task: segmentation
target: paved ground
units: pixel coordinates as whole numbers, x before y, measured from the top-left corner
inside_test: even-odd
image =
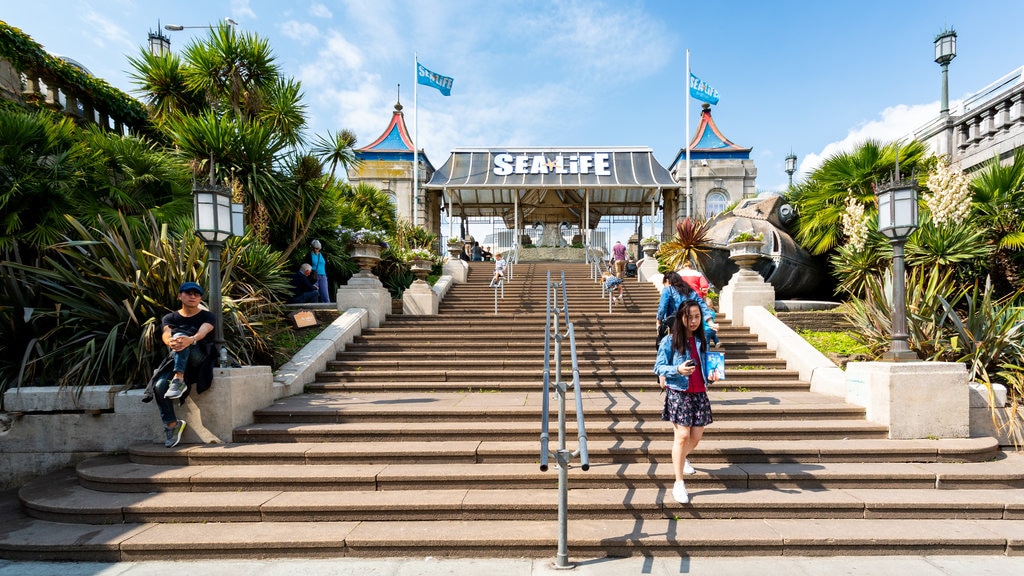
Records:
[[[589,576],[658,575],[684,574],[706,576],[741,576],[778,573],[788,576],[862,576],[866,575],[933,576],[995,576],[1024,574],[1024,557],[984,556],[895,556],[891,557],[828,557],[674,558],[630,558],[572,559],[578,564],[571,570],[555,570],[552,559],[440,559],[434,558],[302,560],[159,562],[117,563],[61,563],[0,561],[0,576],[160,576],[179,574],[191,576],[339,576],[432,576],[465,575],[508,576],[552,576],[558,574],[575,574]]]

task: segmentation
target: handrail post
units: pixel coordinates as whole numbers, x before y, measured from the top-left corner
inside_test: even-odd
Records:
[[[569,463],[574,456],[580,455],[582,471],[589,471],[589,458],[582,400],[580,390],[578,361],[573,323],[569,319],[565,275],[563,271],[560,283],[552,283],[550,271],[547,277],[547,293],[544,358],[541,450],[540,469],[547,472],[549,456],[554,456],[558,469],[559,502],[558,515],[558,547],[554,568],[559,569],[573,568],[568,559],[567,540],[568,496],[568,475]],[[567,383],[562,379],[561,360],[562,342],[567,335],[569,339],[572,368],[572,379],[575,401],[577,432],[579,446],[575,452],[570,452],[566,446],[566,396],[568,389]],[[558,446],[556,452],[549,452],[549,403],[551,375],[551,342],[554,338],[555,375],[555,390],[558,395]],[[561,334],[559,327],[560,312],[565,315],[566,335]],[[562,307],[558,307],[558,286],[562,288]]]

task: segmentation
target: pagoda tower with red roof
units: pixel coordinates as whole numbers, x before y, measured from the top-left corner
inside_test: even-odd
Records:
[[[750,154],[752,148],[744,148],[734,143],[724,136],[712,118],[710,105],[705,103],[702,107],[700,121],[690,143],[690,178],[692,194],[692,214],[708,218],[721,212],[730,204],[739,200],[756,196],[755,182],[757,171]],[[682,185],[675,206],[665,206],[666,223],[686,216],[686,148],[680,150],[669,169],[674,179]],[[674,212],[675,218],[667,217]]]
[[[395,105],[391,121],[381,135],[368,145],[356,150],[355,155],[358,165],[350,171],[349,180],[352,185],[369,184],[391,195],[395,203],[398,217],[413,222],[414,191],[413,180],[414,144],[404,121],[403,107],[399,101]],[[418,175],[419,182],[417,224],[437,234],[440,229],[440,199],[438,193],[425,193],[422,186],[433,175],[434,167],[421,149],[418,155],[420,165]]]

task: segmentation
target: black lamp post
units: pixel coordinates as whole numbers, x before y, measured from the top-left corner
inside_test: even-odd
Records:
[[[895,179],[877,189],[878,209],[878,231],[888,238],[893,248],[893,285],[891,323],[891,349],[882,355],[883,360],[895,362],[920,360],[907,344],[909,337],[907,325],[904,248],[907,238],[918,226],[917,182],[913,179],[901,180],[897,171]]]
[[[949,64],[956,56],[956,41],[957,35],[954,29],[950,29],[941,32],[937,35],[934,41],[935,49],[935,62],[941,65],[942,71],[942,84],[940,114],[947,115],[949,110],[948,99],[948,68]]]
[[[796,169],[797,156],[791,152],[788,156],[785,157],[785,171],[789,178],[789,187],[792,188],[792,176]]]
[[[232,224],[234,220],[231,198],[231,191],[228,187],[217,186],[211,183],[194,187],[193,191],[194,201],[194,222],[195,232],[204,242],[208,250],[208,260],[210,303],[211,312],[215,315],[214,343],[218,353],[220,367],[227,367],[227,356],[223,328],[223,316],[220,262],[222,249],[226,240],[232,235]]]

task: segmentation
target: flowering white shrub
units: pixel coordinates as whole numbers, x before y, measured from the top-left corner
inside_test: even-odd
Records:
[[[846,199],[845,203],[846,209],[841,218],[841,228],[843,232],[848,238],[850,247],[857,251],[863,251],[866,245],[869,232],[868,219],[865,214],[864,206],[850,193]]]
[[[938,225],[946,223],[960,223],[969,216],[972,196],[969,187],[969,179],[959,167],[950,165],[944,160],[940,160],[933,171],[929,174],[926,183],[930,193],[925,194],[925,201],[932,215],[933,222]]]

